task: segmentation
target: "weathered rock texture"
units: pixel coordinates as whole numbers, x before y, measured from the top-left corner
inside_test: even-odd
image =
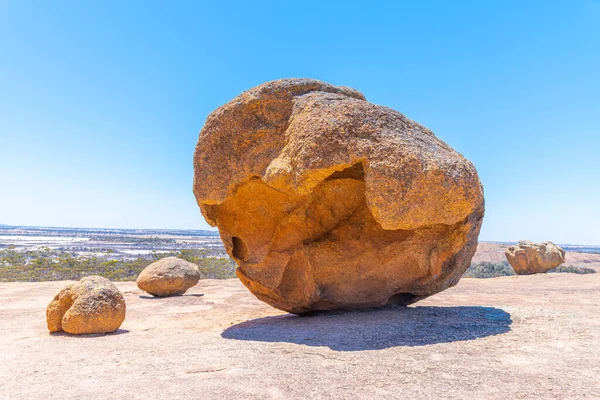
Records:
[[[194,192],[204,217],[213,226],[217,226],[228,253],[238,263],[237,276],[258,298],[280,309],[296,313],[318,310],[376,306],[388,303],[408,304],[455,285],[469,265],[475,251],[484,209],[482,186],[473,165],[427,129],[393,110],[367,102],[361,93],[346,87],[336,87],[319,81],[306,79],[285,79],[264,84],[249,90],[213,112],[200,133],[194,160]]]
[[[180,295],[198,283],[200,276],[199,270],[196,264],[174,257],[165,257],[147,266],[139,275],[136,281],[138,287],[143,290],[155,296],[162,297]]]
[[[528,241],[519,241],[518,245],[508,247],[505,252],[506,258],[517,274],[522,275],[526,275],[538,273],[544,273],[559,266],[561,264],[565,262],[565,251],[551,242],[535,243]]]
[[[77,283],[66,286],[57,294],[47,308],[46,313],[47,326],[50,332],[64,331],[71,334],[107,333],[117,330],[125,319],[126,305],[123,296],[116,286],[107,279],[99,276],[90,276],[82,279]]]

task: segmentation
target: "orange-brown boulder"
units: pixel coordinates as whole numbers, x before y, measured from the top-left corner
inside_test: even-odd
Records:
[[[263,84],[242,94],[210,114],[200,134],[194,157],[194,193],[205,219],[213,226],[217,226],[227,251],[237,264],[236,275],[260,299],[277,308],[299,314],[315,310],[340,309],[411,303],[455,285],[469,265],[475,250],[484,211],[483,191],[475,167],[426,128],[391,109],[370,103],[356,90],[309,79],[284,79]]]
[[[538,273],[544,273],[557,267],[561,264],[565,262],[565,252],[563,249],[551,242],[534,243],[530,241],[519,241],[518,245],[508,247],[505,251],[506,258],[517,274],[522,275],[528,275]]]
[[[174,296],[183,294],[190,288],[198,283],[200,276],[199,270],[196,264],[174,257],[165,257],[147,266],[139,275],[136,281],[138,288],[154,296],[161,297]]]
[[[71,334],[109,333],[117,330],[125,319],[126,307],[124,297],[115,285],[107,279],[99,276],[90,276],[82,279],[77,283],[66,286],[59,292],[48,306],[46,312],[47,325],[50,332],[64,331]]]

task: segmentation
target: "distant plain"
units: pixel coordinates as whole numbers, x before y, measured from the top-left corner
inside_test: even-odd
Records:
[[[95,256],[105,260],[134,260],[139,258],[148,259],[164,254],[187,250],[203,250],[207,257],[228,258],[217,231],[200,230],[130,229],[59,228],[55,227],[29,227],[0,225],[0,250],[13,248],[17,251],[37,250],[47,248],[58,252],[67,253],[74,257],[84,257]],[[565,264],[575,266],[592,268],[600,270],[600,245],[578,244],[558,244],[567,251]],[[480,242],[472,262],[501,262],[505,260],[504,250],[514,242]]]

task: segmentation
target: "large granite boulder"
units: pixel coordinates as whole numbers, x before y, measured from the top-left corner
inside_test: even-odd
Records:
[[[198,283],[200,276],[199,270],[196,264],[174,257],[165,257],[147,266],[138,276],[136,281],[138,288],[154,296],[161,297],[174,296],[183,294],[190,288],[194,286]]]
[[[126,312],[126,304],[123,296],[117,287],[107,279],[99,276],[90,276],[82,279],[78,282],[64,287],[54,298],[47,308],[46,313],[47,326],[50,332],[64,331],[71,334],[81,334],[104,333],[112,332],[118,329],[124,320]]]
[[[522,275],[528,275],[538,273],[544,273],[556,267],[565,262],[565,251],[551,242],[534,243],[530,241],[519,241],[518,245],[508,247],[505,251],[506,258],[517,274]]]
[[[298,314],[310,311],[411,303],[455,285],[469,265],[475,250],[484,211],[483,190],[474,166],[426,128],[391,109],[370,103],[356,90],[309,79],[284,79],[263,84],[242,94],[210,114],[200,134],[194,157],[194,193],[205,219],[218,228],[227,252],[238,263],[237,276],[260,299],[277,308]]]

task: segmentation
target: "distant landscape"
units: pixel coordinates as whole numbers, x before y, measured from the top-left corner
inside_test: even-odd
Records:
[[[203,278],[223,279],[234,277],[234,265],[226,253],[217,232],[198,230],[159,230],[72,228],[9,226],[0,224],[0,281],[43,281],[72,279],[76,280],[88,275],[94,274],[118,281],[134,280],[141,271],[152,262],[167,256],[176,256],[198,264]]]
[[[91,274],[100,275],[116,281],[133,281],[147,265],[163,257],[176,256],[197,264],[204,279],[226,279],[235,277],[235,264],[226,253],[217,231],[198,230],[130,229],[113,229],[17,226],[0,225],[0,281],[6,282],[19,281],[27,282],[78,279]],[[485,278],[515,275],[504,255],[504,249],[514,243],[506,242],[480,242],[471,266],[464,277]],[[566,244],[560,246],[567,251],[566,263],[552,272],[593,273],[600,270],[600,246]]]

